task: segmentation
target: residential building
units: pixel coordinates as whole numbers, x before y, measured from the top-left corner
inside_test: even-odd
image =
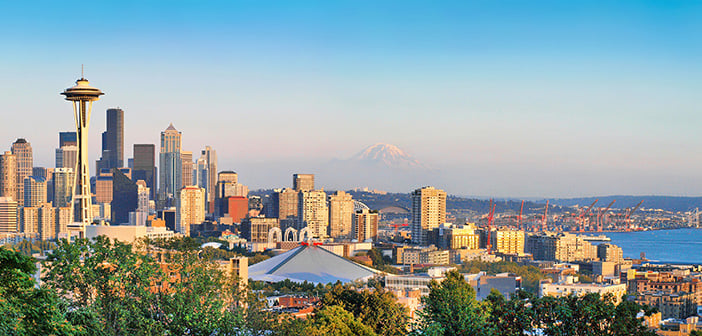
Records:
[[[354,208],[354,202],[351,195],[343,191],[338,191],[329,197],[329,222],[328,233],[331,238],[348,238],[351,236],[353,227],[353,221],[355,213]]]
[[[367,209],[362,209],[357,211],[352,218],[352,239],[362,242],[370,239],[375,242],[378,240],[378,227],[379,217],[378,212]]]
[[[623,256],[623,252],[621,248],[615,245],[608,243],[605,243],[597,245],[597,256],[599,260],[607,262],[613,262],[618,264],[622,263],[624,259]]]
[[[249,203],[247,197],[239,196],[228,196],[224,198],[225,207],[224,208],[225,213],[223,217],[230,217],[233,223],[241,223],[243,219],[247,217],[249,208]]]
[[[13,233],[18,232],[18,203],[14,201],[13,197],[0,197],[0,233]]]
[[[267,215],[270,217],[275,217],[284,220],[297,218],[298,214],[298,193],[293,189],[285,188],[283,189],[275,189],[271,196],[271,207],[272,211]]]
[[[69,168],[76,169],[77,165],[78,153],[78,147],[74,145],[67,145],[56,149],[55,154],[55,168]]]
[[[412,200],[412,219],[411,224],[412,238],[412,242],[421,246],[428,245],[427,232],[432,230],[438,227],[446,221],[446,192],[429,186],[418,189],[412,192],[411,196]]]
[[[597,257],[597,248],[581,237],[570,233],[556,233],[542,232],[537,234],[529,235],[527,239],[527,252],[533,255],[534,260],[543,260],[560,261],[565,262],[595,260]]]
[[[301,229],[306,227],[311,238],[326,238],[328,231],[328,224],[329,220],[328,216],[327,195],[323,190],[304,190],[300,192],[298,202],[298,227]]]
[[[491,238],[492,250],[499,253],[520,255],[525,253],[525,232],[520,230],[502,229],[498,229],[491,232]]]
[[[182,171],[182,186],[198,186],[196,175],[194,173],[196,170],[193,161],[193,155],[191,151],[181,151]]]
[[[190,236],[190,226],[200,224],[205,220],[205,190],[202,188],[194,186],[186,186],[180,192],[180,202],[178,202],[177,215],[177,232],[178,232],[186,236]]]
[[[617,284],[577,283],[569,280],[561,283],[552,283],[550,278],[540,282],[539,295],[541,297],[546,296],[563,297],[572,295],[583,296],[590,293],[596,293],[603,297],[609,294],[617,305],[619,303],[626,292],[626,284]]]

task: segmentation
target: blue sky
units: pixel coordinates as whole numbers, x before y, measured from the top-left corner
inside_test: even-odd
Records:
[[[241,180],[255,188],[287,185],[294,170],[316,171],[333,158],[346,158],[376,142],[393,143],[442,173],[412,186],[403,181],[381,187],[402,192],[426,184],[434,184],[456,194],[502,196],[574,196],[604,194],[702,195],[700,126],[701,118],[702,1],[467,1],[445,2],[407,1],[221,1],[142,1],[96,2],[77,10],[78,3],[45,2],[3,2],[0,6],[1,51],[0,138],[9,147],[14,138],[25,137],[33,144],[37,165],[52,166],[58,131],[73,128],[70,105],[57,94],[78,78],[81,64],[85,64],[87,79],[107,93],[95,106],[91,128],[91,155],[98,159],[105,108],[119,106],[125,110],[127,157],[133,143],[158,143],[158,134],[172,122],[183,133],[184,149],[196,152],[208,144],[217,149],[221,168],[238,170]],[[372,178],[357,180],[321,175],[319,184],[331,189],[375,185]]]

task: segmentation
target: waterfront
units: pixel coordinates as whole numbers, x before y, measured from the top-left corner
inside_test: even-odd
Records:
[[[653,261],[664,262],[694,264],[702,264],[702,229],[685,228],[683,229],[662,230],[629,232],[608,232],[603,234],[612,239],[611,243],[621,247],[625,257],[632,258],[639,258],[641,252],[645,252],[647,258]]]

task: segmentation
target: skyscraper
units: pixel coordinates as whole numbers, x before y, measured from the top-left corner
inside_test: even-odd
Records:
[[[53,185],[54,190],[53,194],[54,196],[53,203],[54,207],[69,207],[70,205],[73,189],[73,185],[75,181],[75,176],[73,168],[57,168],[54,170]]]
[[[17,176],[17,167],[16,156],[7,150],[3,155],[0,155],[0,197],[8,197],[16,201],[17,195],[17,184],[16,180]]]
[[[411,195],[412,201],[412,220],[411,224],[412,236],[412,242],[416,244],[423,245],[427,245],[427,231],[431,230],[438,227],[446,221],[446,192],[429,186],[414,190]]]
[[[103,169],[122,168],[124,163],[124,110],[117,108],[111,108],[106,111],[106,131],[102,133],[102,157],[97,163],[96,169]]]
[[[15,200],[18,202],[19,206],[23,206],[24,202],[24,179],[32,174],[33,164],[33,157],[31,144],[21,137],[12,144],[11,151],[15,155],[17,168],[16,173],[16,193]]]
[[[215,202],[215,189],[217,182],[217,160],[216,151],[209,146],[206,146],[204,150],[201,151],[201,155],[197,162],[197,185],[205,189],[206,195],[207,212],[212,213],[214,212]]]
[[[113,192],[111,206],[111,218],[113,223],[120,224],[129,223],[130,220],[129,215],[130,212],[134,212],[138,206],[138,186],[125,172],[130,168],[124,168],[120,169],[112,168],[113,188]]]
[[[298,227],[301,229],[307,227],[309,234],[311,238],[326,238],[328,235],[328,217],[327,194],[322,190],[312,190],[308,191],[301,191],[299,195],[298,204],[298,210],[299,222]]]
[[[352,224],[354,213],[354,202],[351,195],[343,191],[338,191],[329,197],[329,235],[333,238],[348,238],[352,232]]]
[[[90,177],[88,163],[88,132],[90,116],[93,102],[98,100],[103,93],[98,89],[90,86],[88,79],[81,78],[76,81],[76,85],[62,92],[66,100],[73,102],[74,117],[77,129],[76,134],[78,151],[76,169],[76,182],[74,195],[73,199],[75,212],[74,219],[83,227],[91,223],[92,219],[92,206],[90,188]]]
[[[173,206],[178,196],[183,184],[182,175],[181,140],[182,133],[176,130],[172,123],[168,128],[161,133],[160,157],[159,158],[160,165],[159,188],[159,210],[168,207]]]
[[[298,192],[303,191],[307,191],[314,190],[314,174],[293,174],[293,189]]]
[[[134,158],[133,163],[132,178],[134,181],[143,180],[150,191],[149,198],[156,200],[156,183],[157,169],[155,165],[155,144],[134,144],[133,149],[133,154]]]
[[[279,218],[281,221],[296,218],[298,214],[298,192],[289,188],[277,189],[272,193],[270,206],[272,209],[268,213],[269,216]]]
[[[196,170],[193,163],[193,155],[191,151],[181,151],[182,171],[182,186],[186,186],[197,185],[196,177],[194,177],[194,173]]]

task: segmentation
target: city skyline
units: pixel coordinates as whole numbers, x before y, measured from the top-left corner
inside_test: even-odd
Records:
[[[243,183],[255,189],[288,186],[291,173],[315,172],[319,186],[331,189],[366,187],[407,192],[423,185],[434,185],[452,194],[515,197],[554,197],[617,194],[701,195],[702,179],[697,171],[702,162],[696,128],[702,118],[696,92],[701,90],[699,56],[700,4],[685,2],[622,4],[598,3],[553,3],[498,5],[474,3],[449,3],[428,8],[418,3],[386,3],[382,5],[290,3],[282,9],[238,2],[168,7],[159,2],[147,5],[103,4],[88,10],[81,25],[64,19],[58,4],[47,3],[31,11],[21,3],[3,4],[0,25],[18,34],[1,37],[10,52],[0,68],[5,79],[0,104],[4,111],[0,128],[6,151],[17,138],[25,138],[33,145],[35,166],[53,167],[57,132],[74,130],[73,120],[57,92],[73,84],[81,63],[86,63],[86,77],[108,94],[95,105],[90,133],[89,164],[100,158],[100,138],[107,108],[123,108],[125,159],[132,157],[132,144],[158,144],[159,132],[172,123],[183,133],[183,150],[196,152],[209,145],[218,152],[219,170],[235,170]],[[334,159],[347,159],[377,141],[396,145],[441,174],[409,185],[404,180],[389,188],[353,181],[334,180],[318,170]],[[84,33],[96,43],[69,49],[52,35],[55,31]]]

